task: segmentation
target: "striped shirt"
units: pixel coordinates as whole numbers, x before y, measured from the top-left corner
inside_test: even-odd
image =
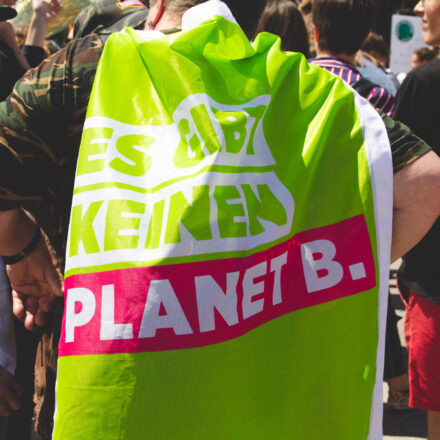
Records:
[[[347,84],[352,85],[363,77],[362,76],[355,66],[348,62],[342,60],[336,57],[318,57],[309,60],[309,62],[317,65],[327,70],[333,74],[343,79]],[[376,86],[371,89],[366,97],[366,98],[374,107],[383,111],[387,116],[392,116],[394,109],[394,98],[389,92],[382,87]]]

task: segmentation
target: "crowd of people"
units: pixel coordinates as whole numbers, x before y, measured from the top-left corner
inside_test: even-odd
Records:
[[[393,410],[422,409],[428,413],[428,440],[440,440],[440,291],[437,284],[440,236],[440,129],[440,58],[440,0],[419,0],[413,11],[422,18],[423,38],[428,47],[413,52],[411,70],[401,84],[389,67],[389,50],[383,37],[373,32],[376,0],[256,0],[252,7],[237,0],[152,0],[146,5],[137,0],[94,0],[78,15],[67,38],[48,54],[47,27],[63,10],[58,0],[32,0],[32,15],[23,46],[19,47],[9,20],[16,15],[9,0],[2,0],[0,19],[0,245],[0,440],[30,440],[33,430],[44,440],[179,438],[321,438],[319,428],[327,432],[329,440],[379,439],[377,400],[382,378],[389,384],[388,407]],[[349,295],[357,296],[363,315],[353,322],[341,365],[329,354],[332,337],[346,331],[324,328],[301,343],[289,336],[306,307],[324,310],[316,322],[339,311],[350,323]],[[390,262],[401,258],[397,287],[406,306],[405,337],[410,363],[405,363],[396,326],[398,320],[383,285]],[[343,258],[310,234],[362,216],[366,228],[346,226],[327,235],[346,248],[352,282],[368,278],[361,286],[339,287],[345,273],[336,259]],[[275,364],[282,359],[288,365],[302,355],[311,378],[302,378],[304,391],[291,386],[292,372]],[[360,405],[345,414],[336,398],[339,381],[347,381],[348,394],[359,393]],[[336,371],[318,368],[305,345],[315,348],[314,336]],[[305,276],[299,281],[289,253],[297,245]],[[143,283],[150,286],[137,325],[134,316]],[[309,388],[323,398],[322,416],[306,398]],[[371,264],[353,261],[367,240]],[[323,309],[319,296],[321,291],[332,294],[332,309]],[[267,285],[272,286],[274,311],[267,310],[266,292]],[[304,305],[284,309],[285,295]],[[241,369],[253,371],[255,394]],[[188,313],[193,283],[197,309]],[[291,400],[302,420],[292,419]],[[329,399],[316,384],[329,386]],[[226,406],[243,405],[240,415]],[[302,413],[318,421],[312,428]],[[155,412],[140,421],[142,410]],[[299,299],[303,283],[307,299]],[[239,380],[226,376],[235,370]],[[168,200],[160,199],[166,187]]]

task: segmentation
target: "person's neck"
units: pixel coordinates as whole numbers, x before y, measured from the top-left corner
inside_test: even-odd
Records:
[[[154,27],[153,29],[157,31],[173,29],[180,29],[182,25],[182,17],[176,18],[175,16],[171,16],[165,12],[164,14],[159,21]],[[148,19],[147,21],[144,30],[151,30],[151,29],[148,25]]]
[[[351,55],[344,53],[338,53],[338,54],[327,52],[329,51],[319,49],[319,46],[317,49],[317,57],[336,57],[351,64],[355,65],[356,61],[356,53],[355,53]]]

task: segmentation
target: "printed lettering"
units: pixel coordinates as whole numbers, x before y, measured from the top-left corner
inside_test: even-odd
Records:
[[[115,319],[114,314],[115,308],[114,285],[106,285],[102,287],[102,299],[101,316],[100,339],[103,340],[129,339],[133,339],[133,329],[131,323],[125,323],[115,324]]]
[[[256,282],[255,284],[255,279],[261,277],[267,273],[267,262],[262,262],[246,270],[243,281],[243,301],[242,305],[243,311],[243,318],[246,319],[262,311],[264,304],[264,297],[254,301],[253,297],[263,293],[264,289],[264,281]]]
[[[236,217],[244,217],[244,210],[240,194],[236,187],[232,186],[224,186],[217,186],[214,191],[214,197],[218,206],[218,225],[220,237],[224,238],[245,237],[247,234],[247,226],[245,222],[236,221]],[[232,202],[238,200],[234,203]]]
[[[161,200],[153,204],[152,214],[149,222],[145,248],[150,249],[154,249],[159,247],[160,243],[162,227],[164,214],[165,200]]]
[[[69,256],[71,257],[79,254],[79,244],[82,242],[86,253],[96,253],[100,251],[100,249],[93,226],[93,222],[95,219],[100,208],[104,201],[91,202],[83,216],[82,214],[82,205],[73,206],[72,208],[70,228],[71,231],[70,236],[70,245]]]
[[[236,154],[241,152],[247,136],[247,128],[248,118],[244,112],[230,111],[223,111],[217,110],[212,106],[212,110],[216,118],[221,125],[225,140],[226,148],[226,152]]]
[[[108,127],[91,127],[85,129],[83,132],[80,151],[78,159],[77,170],[77,176],[102,171],[104,168],[106,160],[104,154],[107,148],[108,142],[111,138],[113,133],[113,129]]]
[[[146,302],[139,333],[139,338],[151,338],[156,336],[157,329],[161,329],[172,328],[176,335],[192,334],[192,330],[173,289],[169,280],[155,280],[151,281],[147,296]],[[161,306],[162,305],[166,313],[162,315],[160,314]]]
[[[266,110],[266,106],[262,105],[252,108],[247,108],[245,109],[250,116],[253,121],[252,127],[250,132],[248,144],[246,153],[249,155],[255,154],[255,147],[254,143],[255,135],[258,125],[259,125]]]
[[[197,93],[186,98],[177,107],[172,116],[172,123],[168,118],[164,125],[132,125],[104,117],[90,117],[86,119],[78,163],[75,188],[90,186],[101,183],[119,183],[133,187],[154,189],[162,185],[169,185],[178,180],[187,178],[195,173],[200,172],[202,167],[266,167],[274,164],[274,158],[266,141],[263,130],[263,119],[270,101],[270,95],[263,95],[240,105],[227,105],[216,102],[205,93]],[[148,180],[141,179],[148,175]]]
[[[80,288],[72,288],[67,290],[65,309],[65,332],[66,336],[65,338],[66,342],[73,342],[75,339],[75,328],[83,326],[90,322],[95,312],[96,304],[95,297],[92,291],[86,288]],[[76,313],[76,306],[79,302],[81,306],[80,310]]]
[[[246,201],[246,204],[248,212],[250,234],[253,236],[257,235],[265,231],[258,218],[271,222],[280,226],[287,223],[287,214],[282,204],[275,196],[270,189],[268,185],[257,185],[258,197],[254,192],[250,184],[243,184],[242,186]]]
[[[273,301],[273,305],[280,304],[282,302],[281,283],[281,273],[282,267],[287,264],[287,251],[279,256],[271,260],[270,267],[270,271],[274,273],[274,278],[273,297],[272,295]]]
[[[287,235],[291,230],[291,223],[293,215],[293,202],[289,193],[285,192],[271,172],[269,177],[261,175],[260,180],[264,179],[269,183],[232,185],[198,185],[190,181],[176,185],[170,190],[158,191],[147,197],[141,198],[145,203],[128,199],[109,199],[105,204],[102,200],[93,202],[83,215],[82,192],[78,195],[72,211],[70,253],[68,257],[77,257],[77,264],[84,264],[83,255],[102,253],[116,252],[131,249],[135,249],[152,253],[172,244],[174,249],[200,248],[202,253],[209,249],[214,252],[231,244],[221,242],[234,238],[242,239],[246,246],[246,237],[258,237],[262,242]],[[126,253],[126,259],[140,253]],[[139,257],[145,262],[146,255]],[[80,245],[81,241],[84,245],[84,251]],[[74,260],[69,258],[69,264]],[[102,190],[98,195],[103,196]],[[111,196],[113,192],[107,190]]]
[[[169,210],[165,236],[165,243],[168,244],[180,242],[181,240],[180,224],[184,226],[189,233],[197,240],[207,240],[212,239],[212,235],[210,227],[210,207],[209,186],[203,185],[193,187],[193,201],[192,205],[188,202],[182,192],[178,192],[170,197]]]
[[[142,176],[146,174],[151,167],[152,162],[151,158],[144,149],[149,148],[157,140],[151,136],[141,135],[125,135],[117,139],[116,146],[117,151],[123,156],[112,160],[109,164],[111,168],[121,173],[132,176]]]
[[[181,140],[175,154],[173,161],[175,166],[185,168],[195,166],[208,155],[220,150],[220,142],[213,126],[212,121],[205,104],[201,104],[191,108],[190,112],[191,120],[187,119],[183,119],[179,121],[178,126],[181,136]]]
[[[145,204],[139,202],[128,200],[109,200],[108,203],[105,230],[104,251],[123,249],[133,249],[137,248],[139,238],[138,234],[134,234],[126,231],[138,231],[141,220],[137,214],[143,214],[145,210]]]
[[[238,323],[237,300],[237,284],[239,276],[239,272],[231,272],[226,274],[226,293],[210,275],[194,277],[198,310],[200,332],[207,332],[215,330],[215,315],[214,311],[217,310],[221,316],[230,327]]]
[[[199,347],[222,342],[239,337],[268,322],[298,310],[368,291],[376,285],[375,266],[365,219],[360,215],[336,224],[298,233],[286,241],[262,251],[245,256],[213,260],[112,270],[99,273],[87,273],[69,276],[65,280],[67,296],[64,322],[60,346],[60,355],[159,351]],[[345,240],[347,229],[355,239]],[[95,308],[102,311],[95,315]]]
[[[334,260],[336,253],[336,247],[330,240],[316,240],[301,245],[301,253],[305,279],[308,292],[311,293],[330,288],[338,284],[343,277],[343,268],[341,264]],[[321,276],[320,272],[325,272]]]

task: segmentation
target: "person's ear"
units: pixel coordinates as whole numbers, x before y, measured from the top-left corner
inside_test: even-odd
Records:
[[[314,40],[317,44],[319,40],[319,32],[316,27],[317,26],[313,25],[314,39]]]
[[[154,28],[157,24],[161,18],[164,12],[164,0],[156,0],[156,1],[153,6],[150,10],[150,14],[152,18],[148,21],[148,24],[150,28]]]

